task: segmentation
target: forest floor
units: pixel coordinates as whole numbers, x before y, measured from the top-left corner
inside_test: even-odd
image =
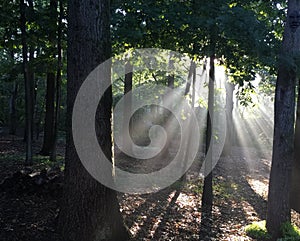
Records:
[[[255,221],[264,220],[266,216],[268,181],[270,166],[270,155],[266,154],[262,156],[255,148],[234,147],[230,157],[221,158],[213,172],[214,199],[210,221],[201,226],[201,197],[203,181],[199,176],[197,163],[188,171],[185,182],[178,181],[171,186],[158,192],[149,194],[119,194],[120,205],[124,220],[132,236],[132,241],[143,240],[176,240],[180,241],[189,240],[253,240],[245,235],[245,226]],[[24,144],[21,139],[10,137],[0,137],[0,174],[1,178],[0,185],[0,241],[60,241],[59,236],[56,232],[56,224],[59,211],[59,200],[61,196],[61,171],[57,166],[50,163],[47,158],[39,156],[35,158],[33,167],[25,168],[23,164],[24,156]],[[300,227],[300,215],[293,211],[292,216],[293,223]],[[60,145],[58,153],[60,155],[58,159],[60,167],[63,161],[64,147]],[[35,153],[39,152],[41,143],[37,141],[34,146]]]

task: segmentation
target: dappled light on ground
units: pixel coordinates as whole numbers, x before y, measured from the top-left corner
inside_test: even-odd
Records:
[[[244,227],[254,221],[265,220],[267,202],[265,200],[268,188],[268,179],[270,167],[270,158],[261,158],[260,153],[255,148],[239,147],[234,147],[231,157],[221,158],[214,172],[214,203],[212,213],[212,231],[210,235],[210,240],[253,240],[245,236]],[[133,237],[131,241],[152,240],[199,240],[199,232],[201,220],[201,197],[203,181],[197,174],[200,162],[196,161],[187,175],[187,182],[182,186],[178,182],[168,188],[156,193],[140,195],[134,195],[124,194],[119,196],[122,214],[125,222]],[[59,208],[57,199],[50,196],[37,196],[4,194],[0,198],[1,216],[1,237],[32,237],[32,240],[50,240],[49,235],[55,237],[55,221]],[[1,159],[0,172],[3,177],[8,177],[17,170],[21,170],[23,158],[22,151],[23,145],[22,141],[5,141],[7,146],[2,145],[0,151],[5,154]],[[292,222],[300,226],[300,215],[292,211]],[[10,148],[15,149],[14,154],[8,154]],[[21,215],[23,211],[36,216]],[[36,166],[32,173],[39,171],[40,166]],[[203,153],[199,153],[198,158],[202,157]]]
[[[268,180],[262,181],[249,178],[247,178],[247,180],[252,189],[259,195],[266,200],[267,200],[268,192]]]
[[[248,224],[254,221],[264,220],[266,217],[266,211],[267,203],[265,199],[268,188],[268,181],[266,178],[269,174],[269,167],[270,161],[265,159],[261,159],[259,153],[253,148],[233,147],[232,157],[225,158],[221,158],[214,172],[214,204],[212,212],[212,230],[210,236],[210,240],[253,240],[247,237],[244,228]],[[131,195],[125,194],[119,197],[125,222],[129,227],[134,240],[198,240],[201,221],[201,195],[202,191],[201,187],[202,183],[198,176],[194,175],[198,167],[194,164],[188,175],[188,181],[181,187],[176,183],[171,187],[156,193],[144,195]],[[299,218],[299,214],[293,213],[293,219],[294,223],[300,224]]]
[[[213,183],[214,201],[212,209],[211,226],[204,237],[200,236],[201,218],[201,202],[203,183],[203,175],[198,175],[204,156],[204,149],[201,142],[195,161],[186,176],[186,181],[178,181],[172,185],[155,193],[145,194],[119,194],[120,209],[126,225],[132,237],[131,241],[196,240],[235,240],[239,241],[252,239],[246,236],[244,227],[252,222],[266,219],[268,186],[271,162],[272,122],[266,123],[273,113],[262,105],[257,108],[255,113],[248,113],[246,108],[234,108],[234,114],[235,132],[233,144],[230,155],[220,158],[213,172]],[[45,235],[56,237],[55,224],[59,210],[59,202],[58,197],[36,193],[28,195],[16,195],[13,189],[12,194],[4,192],[0,199],[0,236],[11,238],[38,237],[34,240],[50,241]],[[172,130],[175,133],[165,156],[144,161],[120,155],[120,150],[115,148],[116,164],[126,170],[130,169],[137,173],[145,173],[161,169],[168,164],[178,151],[181,135]],[[0,150],[1,158],[0,173],[4,179],[10,177],[16,170],[23,170],[23,164],[24,156],[23,152],[24,144],[21,139],[9,139],[0,139]],[[50,165],[39,159],[40,164],[34,166],[29,174],[35,175],[40,172],[42,167]],[[292,222],[300,227],[300,217],[299,213],[292,211]],[[165,127],[170,129],[174,125],[173,120],[168,120]],[[34,145],[34,151],[39,151],[41,142]],[[64,148],[62,145],[59,149],[59,154],[64,155]]]

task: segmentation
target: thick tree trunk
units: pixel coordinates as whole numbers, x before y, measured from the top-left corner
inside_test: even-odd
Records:
[[[269,187],[267,218],[267,230],[271,233],[274,240],[278,238],[281,234],[280,229],[282,224],[286,222],[290,222],[290,205],[289,201],[291,172],[291,168],[294,156],[294,135],[295,113],[295,85],[296,75],[295,71],[292,67],[293,63],[287,63],[285,59],[290,59],[299,51],[300,45],[300,31],[299,27],[300,9],[300,1],[296,0],[290,0],[288,3],[288,20],[285,29],[281,57],[281,62],[279,66],[276,86],[275,103],[274,133],[272,162]]]
[[[55,74],[50,72],[51,73],[47,73],[47,78],[46,95],[46,99],[45,97],[46,103],[46,110],[44,124],[44,136],[42,150],[41,148],[40,154],[46,156],[50,155],[50,151],[53,144],[53,140],[54,112],[54,108],[55,88]]]
[[[295,133],[295,139],[294,143],[295,149],[295,153],[294,160],[292,168],[291,190],[290,195],[290,200],[291,208],[292,208],[298,212],[300,212],[300,86],[299,84],[298,91],[297,112],[296,124]]]
[[[89,73],[99,64],[110,57],[111,52],[109,12],[110,12],[109,0],[93,0],[89,1],[83,0],[68,0],[69,13],[68,28],[68,65],[67,70],[68,74],[67,95],[67,141],[66,148],[65,181],[59,223],[62,233],[63,241],[123,241],[127,240],[127,234],[123,225],[116,196],[116,192],[104,186],[91,177],[82,164],[76,152],[72,136],[72,111],[76,95],[81,85]],[[96,116],[96,130],[99,137],[99,143],[103,151],[109,159],[112,155],[111,128],[111,114],[112,94],[110,88],[102,98],[99,110]]]
[[[24,2],[24,0],[20,0],[20,22],[21,36],[22,46],[23,68],[24,81],[25,91],[25,128],[26,136],[25,134],[26,145],[25,150],[26,148],[26,155],[25,164],[29,166],[32,162],[32,144],[33,110],[33,100],[32,85],[30,82],[31,78],[29,78],[28,69],[28,52],[26,32],[26,5]]]

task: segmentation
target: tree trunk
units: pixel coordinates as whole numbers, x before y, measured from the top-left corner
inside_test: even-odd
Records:
[[[201,217],[200,237],[201,241],[206,236],[210,235],[211,231],[212,222],[211,222],[213,198],[213,183],[212,162],[213,158],[212,154],[213,146],[212,134],[213,132],[212,128],[214,115],[214,96],[215,74],[215,68],[214,64],[215,56],[213,53],[210,57],[209,81],[208,106],[207,120],[206,141],[206,151],[205,164],[204,176],[205,174],[204,183],[202,196]]]
[[[31,165],[32,163],[32,131],[33,123],[33,98],[32,87],[31,78],[29,78],[28,73],[28,49],[27,45],[26,26],[26,5],[24,2],[24,0],[20,0],[20,20],[21,38],[22,46],[23,68],[24,81],[25,91],[25,127],[26,133],[25,137],[26,143],[26,155],[25,164],[27,165]]]
[[[50,155],[50,151],[53,144],[53,129],[54,123],[53,125],[54,119],[54,108],[55,88],[55,74],[51,72],[47,73],[47,78],[46,97],[45,96],[46,104],[46,110],[44,124],[44,136],[42,150],[41,148],[40,154],[46,156]]]
[[[53,139],[51,145],[52,143],[50,154],[50,159],[53,163],[56,159],[56,155],[57,137],[58,131],[59,111],[60,107],[61,89],[61,80],[62,60],[62,34],[63,8],[63,4],[62,0],[60,0],[59,3],[59,14],[58,21],[57,50],[58,60],[57,58],[56,88],[56,92],[55,109],[54,113],[53,132]]]
[[[65,181],[59,223],[64,241],[124,241],[128,239],[127,234],[122,222],[117,199],[116,192],[104,186],[91,177],[82,164],[77,154],[72,137],[72,110],[76,96],[81,85],[89,73],[102,62],[109,58],[111,54],[110,31],[110,24],[109,17],[110,7],[109,0],[93,0],[89,1],[83,0],[69,0],[68,3],[68,59],[68,65],[67,70],[68,76],[67,91],[67,135],[65,173]],[[102,98],[96,117],[97,134],[100,146],[108,158],[112,157],[111,125],[111,116],[112,94],[110,88]]]
[[[16,100],[18,92],[18,85],[16,79],[13,84],[13,88],[11,94],[9,106],[10,108],[10,121],[9,134],[14,135],[16,134]]]
[[[31,100],[31,106],[32,104],[31,111],[32,112],[31,115],[32,115],[31,120],[32,121],[31,126],[32,124],[31,131],[31,138],[33,143],[34,141],[34,131],[35,133],[34,125],[36,117],[35,108],[37,100],[36,101],[37,93],[35,79],[34,65],[33,62],[34,62],[35,48],[33,44],[31,42],[31,44],[28,49],[29,49],[29,53],[28,72],[27,77],[30,84]],[[32,20],[29,20],[29,19],[34,17],[34,9],[33,0],[28,0],[28,12],[29,10],[28,19],[29,23],[32,23]],[[31,34],[29,29],[29,35],[33,35]]]
[[[55,84],[56,80],[54,68],[51,64],[48,67],[47,79],[46,96],[45,101],[46,99],[46,109],[44,125],[44,135],[43,144],[42,148],[40,152],[41,155],[50,156],[51,150],[53,148],[54,138],[54,129],[55,107],[54,103],[55,101]],[[58,15],[57,10],[58,4],[56,0],[50,0],[49,23],[49,24],[57,26],[57,21]],[[51,44],[51,46],[55,46],[57,41],[56,40],[56,36],[50,33],[48,37]],[[56,51],[52,50],[51,55],[54,60],[57,52]],[[59,34],[61,33],[56,33]]]
[[[184,94],[185,95],[187,95],[189,93],[192,80],[193,71],[195,63],[193,62],[195,61],[191,61],[191,63],[189,71],[187,80],[186,87]]]
[[[123,148],[126,152],[131,153],[132,149],[131,142],[130,140],[126,140],[126,131],[129,127],[129,132],[130,134],[132,129],[131,126],[131,122],[130,120],[128,124],[125,120],[129,120],[132,106],[132,93],[131,95],[132,88],[133,68],[132,64],[128,61],[125,65],[125,72],[128,74],[125,74],[124,89],[124,109],[123,116],[124,114],[123,131],[123,138],[122,142]],[[129,124],[129,126],[126,125]]]
[[[203,209],[211,208],[213,199],[212,180],[213,175],[212,174],[212,161],[212,144],[213,146],[212,133],[213,116],[214,108],[214,94],[215,72],[215,68],[214,64],[215,56],[211,54],[210,59],[209,81],[208,107],[207,123],[206,140],[206,158],[205,173],[209,172],[210,170],[209,174],[205,177],[204,182],[202,200],[202,209],[205,208]]]
[[[165,129],[168,132],[166,142],[161,152],[160,158],[167,158],[170,156],[170,152],[169,149],[172,142],[172,140],[174,137],[174,131],[170,129],[171,125],[168,123],[172,123],[174,118],[173,116],[168,110],[164,109],[163,110],[163,124]],[[167,84],[168,88],[173,89],[174,89],[175,76],[174,75],[174,65],[173,54],[171,51],[169,58],[168,64],[168,68],[169,72],[167,78]],[[165,97],[168,102],[169,95],[169,92],[168,90],[165,94]]]
[[[231,154],[231,150],[233,145],[233,141],[234,133],[233,134],[234,128],[233,124],[234,125],[232,116],[233,110],[233,98],[234,84],[226,82],[225,84],[226,86],[226,126],[227,124],[226,131],[226,135],[222,156],[228,156]]]
[[[295,153],[294,160],[292,168],[291,190],[290,195],[290,200],[291,208],[292,208],[298,212],[300,212],[300,161],[300,86],[299,84],[298,91],[297,112],[296,122],[295,137],[294,145],[295,147]]]
[[[169,72],[167,80],[167,86],[172,89],[174,89],[174,85],[175,77],[173,72],[174,70],[174,60],[171,58],[173,58],[173,54],[171,52],[169,59],[168,67],[170,72]]]
[[[194,112],[195,98],[195,93],[196,75],[196,63],[193,61],[191,61],[191,64],[189,72],[189,78],[190,80],[188,89],[190,89],[191,85],[193,87],[191,95],[191,108]],[[190,150],[191,142],[192,141],[191,138],[188,138],[187,141],[185,148],[186,149],[185,152],[183,161],[182,166],[182,170],[186,170]],[[188,127],[188,136],[191,137],[194,130],[191,127],[191,126],[190,122],[187,123]],[[181,177],[181,181],[186,181],[186,173]],[[188,93],[189,92],[185,93],[188,94]],[[187,84],[188,86],[188,83]]]
[[[291,59],[298,51],[300,47],[300,29],[298,28],[300,15],[299,11],[300,7],[300,1],[296,0],[289,0],[288,5],[288,20],[285,28],[281,56],[279,66],[276,86],[275,99],[274,137],[273,142],[273,152],[269,188],[267,218],[267,228],[274,240],[281,236],[280,229],[283,223],[291,221],[289,197],[290,191],[291,168],[294,156],[294,135],[295,113],[295,87],[296,73],[292,63],[287,63],[286,59]]]

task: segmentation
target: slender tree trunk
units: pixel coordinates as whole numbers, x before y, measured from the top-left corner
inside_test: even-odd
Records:
[[[30,83],[30,79],[28,75],[28,49],[27,45],[26,26],[26,14],[25,16],[26,9],[26,5],[24,2],[24,0],[20,0],[20,21],[21,37],[22,45],[23,67],[24,82],[25,90],[25,111],[26,115],[25,122],[25,128],[26,136],[25,134],[26,146],[26,155],[25,164],[29,166],[32,162],[32,135],[33,111],[32,88],[32,84]]]
[[[130,115],[132,106],[132,93],[131,95],[132,88],[133,68],[132,64],[128,61],[125,65],[125,72],[128,74],[125,74],[124,89],[124,111],[123,116],[124,114],[124,120],[130,119]],[[127,124],[125,120],[123,123],[123,147],[126,152],[131,152],[132,148],[131,143],[131,141],[126,139],[126,131],[129,127],[129,132],[130,134],[132,129],[131,126],[131,122],[130,120]],[[129,126],[126,125],[129,124]]]
[[[205,237],[210,235],[211,231],[212,221],[211,222],[213,199],[213,176],[212,169],[213,151],[212,153],[213,147],[212,132],[213,132],[212,128],[214,117],[214,96],[215,74],[215,68],[214,64],[215,56],[213,53],[210,57],[209,81],[208,106],[207,122],[206,139],[206,150],[205,165],[204,176],[205,174],[204,183],[202,197],[201,216],[200,239],[201,241]]]
[[[184,95],[187,95],[189,93],[192,80],[194,65],[195,65],[194,61],[191,61],[191,63],[189,71],[187,80],[186,87]]]
[[[16,79],[13,82],[12,90],[11,91],[11,95],[9,103],[10,122],[9,130],[9,134],[14,135],[16,134],[16,128],[17,122],[16,117],[17,119],[16,112],[16,101],[18,93],[18,83]],[[12,61],[14,62],[14,51],[12,50],[11,49],[10,53]],[[7,34],[8,33],[8,29],[6,29]]]
[[[35,110],[37,93],[35,79],[34,64],[33,64],[35,56],[34,57],[35,51],[35,47],[31,44],[28,49],[29,49],[29,53],[28,72],[28,80],[30,84],[31,100],[31,106],[32,104],[31,111],[31,119],[32,121],[31,126],[32,124],[31,131],[31,137],[33,143],[34,141],[34,130],[35,132],[34,126],[36,115]],[[29,15],[27,16],[31,16],[32,19],[34,15],[34,11],[33,0],[28,0],[28,7]],[[29,35],[32,34],[29,30]],[[31,22],[29,19],[28,21],[31,23]]]
[[[300,11],[300,1],[296,0],[288,0],[288,16],[287,23],[285,27],[282,50],[281,53],[281,62],[279,66],[276,86],[275,99],[274,135],[273,144],[273,153],[269,187],[267,217],[267,228],[274,240],[281,236],[280,228],[283,223],[291,221],[289,197],[290,191],[291,168],[294,156],[294,135],[295,113],[295,88],[296,74],[294,68],[292,67],[293,63],[287,63],[285,59],[290,59],[299,51],[300,45],[300,30],[299,25]]]
[[[11,94],[9,106],[10,112],[10,121],[9,134],[14,135],[16,134],[16,117],[16,100],[18,93],[18,85],[16,81],[16,79],[13,83],[13,88]]]
[[[172,73],[174,69],[174,60],[171,58],[173,58],[173,54],[170,54],[169,61],[168,66],[169,64],[169,71],[170,71],[172,72],[168,74],[167,82],[167,86],[172,89],[174,89],[174,85],[175,77],[173,73]]]
[[[42,150],[41,148],[40,154],[46,156],[50,155],[50,151],[52,146],[53,146],[53,129],[54,123],[53,125],[54,119],[54,108],[55,88],[55,73],[51,72],[47,73],[47,79],[46,96],[45,101],[46,99],[46,110],[44,124],[44,136]]]
[[[233,124],[234,125],[232,116],[233,112],[233,97],[234,85],[231,83],[227,82],[225,83],[226,87],[226,126],[227,124],[226,131],[226,135],[222,156],[228,156],[231,154],[231,150],[233,145],[234,132],[233,134],[234,128]]]
[[[92,0],[88,1],[84,0],[68,0],[68,7],[68,65],[67,70],[68,76],[67,91],[67,135],[65,173],[65,181],[59,221],[59,226],[62,232],[63,241],[124,241],[128,239],[127,234],[122,222],[117,199],[116,192],[104,186],[91,177],[82,164],[77,154],[72,137],[72,111],[76,95],[81,85],[89,73],[102,62],[109,58],[111,54],[110,31],[110,20],[109,16],[110,8],[110,0]],[[102,98],[96,116],[96,130],[100,146],[107,157],[111,159],[112,153],[111,130],[111,114],[112,96],[111,87]]]
[[[196,74],[196,63],[193,61],[191,61],[191,64],[189,72],[189,77],[190,81],[189,84],[187,83],[189,86],[188,88],[189,90],[192,84],[192,88],[193,87],[191,95],[192,100],[191,101],[191,108],[194,112],[195,98],[195,92]],[[187,140],[185,153],[184,158],[182,165],[182,169],[185,170],[186,170],[189,154],[191,143],[191,138],[188,138]],[[188,135],[189,137],[192,136],[192,133],[194,130],[190,128],[190,123],[186,123],[189,125],[188,128]],[[181,181],[186,181],[186,173],[181,177]],[[186,94],[188,94],[187,92]]]
[[[204,182],[202,200],[202,207],[206,210],[207,208],[211,209],[213,200],[212,179],[213,175],[211,169],[212,171],[212,151],[213,147],[212,132],[212,128],[214,113],[214,95],[215,73],[215,68],[214,64],[215,56],[211,54],[210,58],[209,81],[208,107],[207,123],[206,140],[206,159],[205,172],[210,171],[208,175],[205,177]]]
[[[36,116],[35,129],[36,131],[35,136],[36,140],[40,140],[39,139],[41,131],[41,125],[43,117],[44,109],[44,103],[41,103],[41,106],[36,105],[36,111],[35,109]]]
[[[61,80],[62,60],[62,31],[63,11],[63,4],[62,0],[60,0],[59,3],[59,12],[58,25],[58,29],[57,34],[58,32],[57,41],[57,53],[58,57],[57,62],[56,85],[56,92],[55,109],[54,114],[53,133],[53,137],[50,155],[50,160],[55,162],[56,158],[56,152],[58,128],[59,114],[60,105],[61,91]]]
[[[34,138],[36,130],[35,128],[36,116],[37,118],[36,114],[37,114],[35,110],[37,109],[36,104],[37,106],[37,94],[36,87],[37,87],[35,83],[35,75],[33,69],[33,67],[29,65],[29,73],[28,77],[31,84],[31,88],[32,98],[32,132],[31,137],[32,135],[32,141],[35,142],[35,138]]]
[[[170,156],[170,152],[169,149],[172,142],[172,140],[174,137],[174,132],[176,132],[170,128],[173,128],[173,126],[169,124],[172,123],[174,118],[172,114],[168,110],[164,109],[163,110],[163,118],[164,118],[163,122],[164,128],[168,131],[166,143],[164,147],[161,152],[162,154],[159,156],[162,158],[167,158]],[[174,65],[173,54],[171,53],[169,57],[168,67],[169,71],[167,78],[167,84],[168,88],[173,89],[174,89],[175,76],[174,75]],[[165,93],[165,97],[167,100],[168,103],[169,90],[167,93]]]
[[[300,84],[298,87],[298,94],[297,109],[297,113],[295,133],[295,139],[294,143],[295,149],[295,153],[294,160],[292,168],[292,172],[290,200],[291,208],[292,208],[298,212],[300,212],[300,161]]]
[[[54,69],[52,65],[49,65],[48,68],[47,78],[46,97],[45,96],[46,104],[46,110],[44,124],[44,135],[43,144],[42,148],[40,152],[41,155],[50,156],[51,150],[53,148],[54,138],[54,124],[55,112],[55,108],[54,101],[55,103],[56,78]],[[56,0],[50,0],[49,23],[49,24],[57,26],[57,21],[58,15],[57,10],[58,4]],[[49,34],[48,38],[51,44],[51,46],[55,46],[57,41],[55,35]],[[50,54],[54,60],[56,57],[56,51],[50,49],[54,52]]]

